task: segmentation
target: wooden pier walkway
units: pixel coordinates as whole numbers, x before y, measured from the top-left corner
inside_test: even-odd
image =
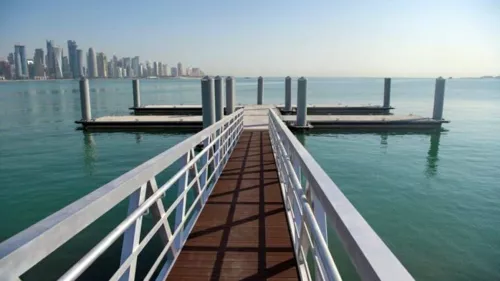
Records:
[[[298,273],[283,202],[275,161],[273,156],[268,130],[253,130],[244,131],[203,210],[167,280],[298,280]]]

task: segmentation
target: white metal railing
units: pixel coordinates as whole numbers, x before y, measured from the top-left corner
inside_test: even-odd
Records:
[[[362,280],[415,280],[339,189],[281,120],[273,110],[269,110],[269,126],[270,136],[278,172],[293,244],[300,275],[302,280],[342,280],[328,247],[328,231],[329,227],[334,229]]]
[[[243,110],[241,109],[216,123],[96,190],[11,238],[0,244],[0,280],[18,280],[20,276],[129,196],[128,214],[125,219],[62,276],[59,280],[75,280],[123,234],[123,239],[120,266],[110,280],[134,280],[138,255],[158,232],[165,245],[144,279],[149,281],[160,266],[162,266],[155,280],[164,280],[169,272],[194,225],[243,130]],[[182,167],[163,185],[158,188],[155,177],[180,159]],[[141,239],[142,216],[149,210],[153,216],[154,224],[150,231]],[[165,193],[176,186],[177,196],[174,202],[165,210],[161,199]],[[187,195],[193,188],[196,198],[187,210]],[[169,251],[174,257],[161,265],[162,260]],[[168,220],[170,215],[175,215],[174,228],[170,227]],[[194,148],[201,143],[205,145],[198,154]]]

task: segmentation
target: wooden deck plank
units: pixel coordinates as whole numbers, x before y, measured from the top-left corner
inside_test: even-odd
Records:
[[[296,262],[292,246],[275,163],[272,153],[268,131],[244,131],[209,199],[167,280],[298,280]]]

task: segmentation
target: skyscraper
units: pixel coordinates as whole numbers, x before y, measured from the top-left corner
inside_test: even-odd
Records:
[[[53,76],[57,79],[59,79],[63,78],[62,61],[62,48],[56,46],[52,46],[52,56],[53,54],[55,76]]]
[[[132,73],[131,60],[131,58],[130,57],[127,57],[123,58],[123,63],[122,68],[125,70],[122,70],[126,73],[122,76],[125,77],[130,77]]]
[[[83,76],[85,76],[84,65],[84,57],[83,50],[79,49],[76,50],[76,55],[77,59],[76,60],[77,66],[77,70],[76,77],[74,78],[79,78]]]
[[[153,72],[152,76],[158,76],[158,64],[155,60],[153,63]]]
[[[161,77],[163,76],[163,66],[162,62],[158,62],[158,76]]]
[[[103,78],[107,78],[107,59],[104,53],[101,52],[97,54],[97,69],[98,77]]]
[[[28,70],[26,54],[24,45],[15,45],[15,51],[14,55],[15,57],[16,77],[18,79],[28,78]]]
[[[139,77],[140,70],[139,67],[139,56],[135,56],[133,59],[132,57],[131,66],[133,73],[133,77]]]
[[[34,58],[34,64],[35,72],[35,76],[40,77],[45,77],[44,60],[44,53],[43,49],[35,49]]]
[[[52,77],[50,78],[55,78],[54,56],[53,48],[54,44],[55,43],[51,40],[48,40],[46,41],[47,55],[46,63],[47,69],[47,76]]]
[[[66,79],[73,78],[73,75],[71,71],[70,64],[68,56],[63,56],[62,62],[63,76]]]
[[[69,40],[67,41],[68,47],[68,54],[70,70],[71,73],[73,78],[78,78],[79,76],[78,71],[79,73],[78,65],[77,50],[78,46],[74,40]]]
[[[97,76],[97,67],[96,56],[95,52],[93,48],[89,48],[88,55],[87,70],[88,68],[88,77],[91,78],[96,78]]]
[[[183,74],[183,67],[181,62],[180,61],[177,65],[177,76],[182,76]]]
[[[176,67],[172,67],[171,70],[171,76],[176,77],[178,76],[177,68]]]

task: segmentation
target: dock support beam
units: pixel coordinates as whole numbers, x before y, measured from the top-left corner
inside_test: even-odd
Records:
[[[298,79],[297,98],[297,113],[296,126],[299,127],[306,127],[307,125],[307,98],[306,100],[307,94],[307,79],[303,77],[302,77]]]
[[[223,84],[223,80],[220,76],[216,76],[214,80],[215,96],[215,122],[219,121],[220,120],[224,117],[224,113],[223,108],[224,110],[223,97],[223,90],[222,92]]]
[[[435,89],[434,104],[433,115],[432,119],[437,120],[442,120],[444,102],[445,86],[445,82],[446,80],[442,78],[438,78],[437,80],[436,78]]]
[[[134,79],[133,81],[132,79],[133,91],[133,104],[134,108],[140,107],[141,106],[140,95],[140,83],[138,79]]]
[[[229,115],[233,113],[234,111],[234,101],[235,103],[234,96],[235,89],[234,84],[234,78],[230,76],[226,77],[226,86],[225,84],[226,90],[226,115]]]
[[[285,104],[284,111],[287,112],[291,112],[292,110],[292,100],[291,102],[292,96],[292,92],[291,94],[292,88],[292,80],[290,76],[287,76],[285,79]]]
[[[214,100],[214,87],[213,78],[209,77],[210,76],[206,76],[201,80],[202,108],[203,127],[206,128],[215,123]]]
[[[258,105],[262,105],[263,103],[263,78],[264,77],[260,76],[258,78],[258,88],[257,103]]]
[[[89,86],[88,79],[82,77],[79,83],[80,96],[81,102],[81,106],[82,120],[86,121],[91,120],[91,110],[90,99]]]
[[[390,107],[390,103],[391,87],[391,78],[385,78],[384,81],[384,94],[383,107]]]

